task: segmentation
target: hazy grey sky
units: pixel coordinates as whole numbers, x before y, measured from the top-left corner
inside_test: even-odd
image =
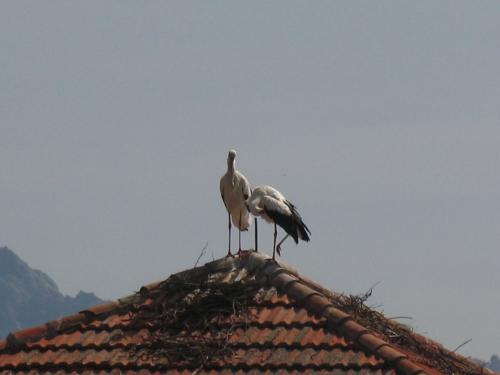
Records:
[[[284,260],[330,289],[359,294],[380,280],[370,303],[380,304],[387,316],[411,315],[413,327],[453,348],[470,338],[474,339],[460,353],[485,357],[500,350],[500,170],[500,3],[496,1],[341,2],[129,1],[18,1],[0,1],[0,244],[8,245],[32,266],[48,272],[69,295],[83,288],[105,298],[117,298],[178,271],[192,267],[206,241],[210,244],[204,261],[226,254],[226,215],[217,184],[225,169],[228,148],[238,149],[237,167],[255,184],[272,184],[285,193],[298,207],[312,232],[312,242],[297,247],[291,242],[284,247]],[[271,250],[271,227],[260,224],[261,249]],[[252,235],[244,236],[245,247],[253,246]]]

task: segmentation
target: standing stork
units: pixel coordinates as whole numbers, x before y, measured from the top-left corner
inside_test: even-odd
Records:
[[[228,214],[228,227],[229,233],[228,256],[231,256],[231,220],[238,229],[239,231],[239,247],[238,254],[241,254],[241,231],[246,231],[251,224],[251,220],[250,214],[246,206],[245,202],[249,197],[251,193],[249,182],[244,175],[235,169],[235,165],[236,151],[232,150],[228,151],[227,166],[227,172],[220,178],[220,193]]]
[[[273,256],[273,260],[275,260],[275,251],[281,256],[281,245],[290,235],[294,240],[297,245],[299,240],[309,241],[311,233],[303,221],[295,206],[288,200],[277,190],[270,186],[258,186],[253,191],[246,204],[250,212],[255,216],[260,216],[269,223],[274,223],[274,233]],[[286,235],[276,246],[277,231],[277,224],[286,231]]]

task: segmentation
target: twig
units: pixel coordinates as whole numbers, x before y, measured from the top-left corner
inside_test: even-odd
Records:
[[[361,295],[360,296],[364,303],[370,297],[372,296],[373,290],[375,287],[381,283],[381,281],[378,281],[371,286],[368,291]]]
[[[194,370],[191,375],[195,375],[197,374],[203,369],[204,363],[202,363],[199,367]]]
[[[198,257],[194,266],[195,267],[197,266],[199,261],[203,255],[204,255],[206,250],[208,246],[208,240],[202,249],[200,255]]]
[[[471,338],[467,340],[461,344],[452,351],[454,353],[458,351],[456,350],[460,350],[459,349],[467,344],[472,341],[472,338]]]
[[[229,284],[200,280],[195,282],[179,279],[171,278],[161,286],[161,294],[155,296],[153,306],[149,309],[139,310],[132,319],[132,324],[140,324],[145,321],[153,321],[161,327],[153,333],[149,346],[145,349],[137,346],[137,349],[146,351],[143,355],[153,359],[159,357],[167,358],[168,364],[189,364],[195,375],[209,363],[233,355],[230,338],[236,328],[244,325],[250,313],[249,304],[252,304],[257,284],[248,283],[242,284],[237,282]],[[220,327],[227,319],[231,319],[232,325],[228,328]],[[245,291],[241,293],[244,285]]]
[[[405,319],[412,320],[415,318],[408,316],[396,316],[392,317],[388,317],[387,319],[393,319],[391,320],[401,319]]]

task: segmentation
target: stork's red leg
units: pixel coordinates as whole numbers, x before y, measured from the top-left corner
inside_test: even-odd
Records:
[[[281,256],[281,246],[284,241],[290,236],[288,234],[277,244],[276,249],[276,250],[279,256]]]
[[[228,251],[227,256],[232,256],[231,251],[231,218],[229,212],[228,214],[228,234],[229,238],[228,245]]]
[[[258,250],[258,238],[257,223],[257,219],[256,217],[254,218],[255,230],[254,228],[255,232],[255,247],[254,251],[257,252]]]
[[[274,224],[274,235],[273,252],[273,258],[271,259],[275,260],[276,245],[277,231],[277,227],[275,222]]]
[[[241,247],[241,211],[240,209],[239,218],[238,228],[239,232],[239,246],[238,255],[241,255],[242,250]]]

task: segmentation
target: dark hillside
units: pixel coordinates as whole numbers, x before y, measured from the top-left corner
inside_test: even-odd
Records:
[[[64,315],[68,315],[93,305],[99,304],[103,301],[91,293],[79,292],[76,297],[64,296],[59,290],[57,285],[49,276],[42,272],[31,268],[7,247],[0,247],[0,338],[5,337],[9,332],[40,324]]]

